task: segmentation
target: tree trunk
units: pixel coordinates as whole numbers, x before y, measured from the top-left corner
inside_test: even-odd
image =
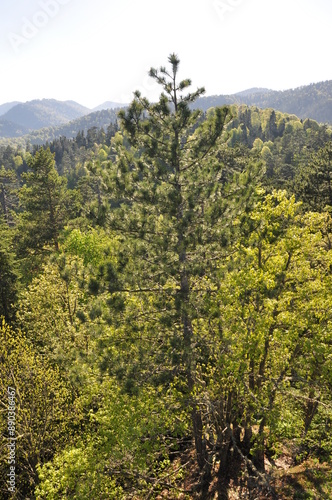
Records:
[[[9,226],[8,210],[7,206],[7,202],[6,193],[4,185],[2,185],[1,194],[1,203],[3,210],[5,221],[8,226]]]
[[[304,437],[306,436],[308,432],[313,419],[316,413],[319,404],[318,400],[314,400],[315,396],[315,392],[313,388],[310,388],[309,393],[308,399],[306,407],[305,418],[303,436]]]
[[[232,431],[228,425],[227,428],[223,433],[221,437],[220,445],[219,450],[219,455],[220,463],[218,473],[218,500],[228,500],[228,495],[230,476],[229,471],[230,473],[230,453],[231,433]]]
[[[260,424],[257,438],[257,443],[258,443],[256,451],[254,456],[253,461],[256,467],[259,471],[264,472],[265,470],[265,453],[264,432],[264,427],[266,422],[266,418],[264,416]]]

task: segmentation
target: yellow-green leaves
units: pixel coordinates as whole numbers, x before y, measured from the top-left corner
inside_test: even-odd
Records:
[[[8,472],[7,449],[8,438],[7,419],[7,412],[2,410],[8,407],[7,395],[8,387],[13,387],[15,391],[15,427],[16,449],[16,486],[18,494],[26,497],[30,491],[31,495],[38,482],[37,475],[37,465],[63,446],[66,441],[70,421],[75,418],[71,404],[72,397],[68,388],[62,379],[58,368],[54,367],[42,356],[38,354],[31,344],[20,331],[14,331],[3,322],[0,331],[0,383],[1,405],[2,409],[0,423],[0,476],[2,485],[6,484],[6,476]]]
[[[282,411],[274,413],[275,404],[282,405],[282,396],[288,383],[292,381],[295,409],[299,410],[296,395],[305,399],[309,388],[313,398],[315,394],[329,402],[329,387],[331,376],[330,360],[332,349],[330,341],[332,333],[331,264],[332,254],[330,244],[331,233],[330,218],[328,214],[308,213],[304,215],[299,212],[300,206],[293,198],[289,199],[284,192],[274,192],[261,200],[249,216],[252,230],[236,244],[228,259],[220,269],[221,280],[219,293],[222,336],[219,346],[221,358],[218,387],[229,386],[229,376],[234,380],[233,389],[247,394],[241,404],[254,423],[262,419],[273,428],[279,424],[274,418],[282,418]],[[303,426],[307,416],[304,403],[302,409]]]

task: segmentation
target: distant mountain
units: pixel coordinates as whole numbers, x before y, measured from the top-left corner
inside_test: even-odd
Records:
[[[63,136],[70,138],[74,138],[81,131],[87,132],[87,130],[94,128],[103,128],[106,130],[109,125],[117,122],[117,113],[114,109],[109,109],[91,113],[63,125],[56,127],[50,127],[44,128],[27,133],[14,136],[14,134],[11,139],[6,138],[1,132],[1,120],[0,123],[0,146],[11,143],[23,146],[28,142],[33,145],[41,145]]]
[[[262,109],[271,108],[286,113],[295,115],[302,119],[310,118],[322,123],[332,123],[332,80],[322,82],[284,91],[277,91],[262,89],[252,89],[232,95],[225,95],[202,97],[195,103],[195,107],[202,109],[205,111],[211,107],[219,106],[229,104],[245,104],[251,106],[256,106]]]
[[[122,108],[127,106],[129,105],[124,103],[120,103],[109,101],[107,101],[102,104],[92,109],[93,112],[98,111],[109,109],[115,109]]]
[[[16,123],[5,120],[0,119],[0,138],[10,138],[19,137],[28,133],[30,131],[25,127],[21,126]]]
[[[16,123],[18,127],[23,127],[29,131],[36,130],[45,127],[58,126],[92,112],[89,109],[73,101],[59,101],[52,99],[44,99],[42,100],[35,100],[24,103],[17,104],[9,109],[0,119],[0,123],[2,130],[1,136],[9,137],[9,130],[6,129],[6,122]]]
[[[271,89],[254,87],[254,88],[249,89],[239,92],[233,95],[240,96],[245,96],[260,93],[264,93],[273,91]]]
[[[17,141],[21,143],[28,139],[32,144],[41,144],[48,140],[52,140],[62,135],[73,138],[79,131],[94,127],[107,127],[109,123],[117,121],[115,109],[127,106],[122,103],[108,101],[96,107],[93,111],[73,101],[59,101],[52,99],[30,101],[25,103],[7,103],[0,106],[0,110],[7,106],[12,106],[0,118],[0,139],[21,138]],[[273,108],[278,111],[295,115],[302,119],[310,118],[320,123],[332,123],[332,80],[283,91],[275,91],[263,88],[253,88],[231,95],[219,95],[203,97],[197,100],[194,106],[205,111],[211,107],[236,104],[241,105],[256,106],[261,109]]]
[[[5,103],[1,105],[0,106],[0,116],[3,115],[12,108],[18,104],[19,104],[19,101],[12,101],[14,102]]]
[[[313,119],[321,123],[332,123],[332,80],[322,82],[284,91],[270,91],[266,93],[250,95],[244,98],[244,103],[250,105],[255,105],[262,109],[267,108],[273,108],[279,111],[294,114],[300,118],[304,119],[309,118]]]

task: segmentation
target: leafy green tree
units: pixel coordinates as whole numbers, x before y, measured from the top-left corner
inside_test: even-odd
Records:
[[[271,447],[274,439],[280,439],[287,419],[288,433],[299,442],[309,429],[316,412],[324,412],[331,402],[329,391],[331,376],[329,361],[331,355],[330,270],[331,253],[326,218],[329,214],[315,214],[301,215],[300,206],[282,192],[275,192],[258,202],[242,228],[242,236],[235,241],[234,249],[224,261],[217,264],[220,274],[219,300],[209,306],[218,310],[214,320],[220,324],[220,333],[215,338],[215,353],[210,356],[211,381],[204,390],[206,406],[216,410],[205,413],[205,427],[209,429],[209,445],[212,450],[218,447],[214,437],[220,435],[218,428],[222,429],[223,445],[220,460],[221,484],[227,482],[236,468],[236,457],[240,456],[246,461],[250,474],[257,472],[253,465],[264,471],[264,457],[267,442]]]
[[[39,354],[46,357],[52,365],[60,367],[73,382],[80,377],[78,362],[79,355],[88,351],[89,347],[89,339],[84,327],[79,320],[77,314],[85,303],[84,280],[84,270],[80,259],[62,254],[56,261],[43,265],[38,276],[34,277],[26,289],[21,292],[17,306],[17,322],[32,343]]]
[[[54,453],[63,446],[66,441],[70,423],[76,416],[72,402],[72,395],[62,379],[58,368],[52,367],[42,356],[38,355],[31,344],[20,331],[14,331],[3,321],[0,328],[0,400],[2,409],[0,419],[0,492],[1,498],[7,498],[8,490],[7,475],[9,471],[8,458],[8,437],[15,437],[15,463],[16,489],[11,498],[31,498],[38,483],[37,466],[51,459]],[[8,435],[7,411],[3,411],[8,407],[8,387],[13,396],[15,416],[15,427],[14,436]]]
[[[61,252],[42,265],[40,271],[20,294],[17,304],[17,323],[24,331],[38,353],[46,357],[54,366],[58,366],[75,387],[81,387],[85,382],[85,375],[89,370],[88,365],[94,357],[98,335],[104,335],[108,323],[101,320],[102,313],[108,311],[106,303],[108,297],[95,296],[100,287],[99,266],[111,266],[116,260],[116,253],[118,244],[115,238],[111,239],[102,229],[94,229],[84,232],[78,229],[71,229],[67,228],[62,237]]]
[[[165,436],[170,433],[176,435],[187,432],[188,422],[184,414],[174,411],[178,404],[174,396],[164,394],[162,390],[148,384],[137,396],[125,394],[113,378],[105,379],[101,382],[92,377],[81,399],[86,406],[90,401],[91,407],[86,419],[85,432],[57,453],[53,460],[39,467],[40,483],[36,490],[36,499],[46,499],[77,498],[87,500],[94,496],[99,499],[124,500],[131,497],[142,498],[153,498],[166,487],[173,499],[177,497],[177,480],[181,479],[183,467],[179,466],[169,471],[170,464]]]

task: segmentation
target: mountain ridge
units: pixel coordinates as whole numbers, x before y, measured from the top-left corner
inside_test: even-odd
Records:
[[[249,106],[256,106],[262,109],[271,108],[284,113],[293,114],[302,119],[310,118],[320,123],[328,123],[332,124],[332,80],[326,80],[326,81],[310,84],[291,89],[281,91],[269,90],[260,92],[256,88],[254,92],[250,93],[250,89],[236,94],[207,96],[199,98],[195,104],[196,107],[205,111],[211,107],[234,104],[245,104]]]
[[[0,116],[3,116],[5,113],[18,104],[20,104],[20,101],[11,101],[13,102],[8,102],[0,105]]]
[[[19,126],[24,127],[30,131],[49,126],[57,126],[82,116],[89,113],[89,109],[73,101],[58,101],[54,99],[43,99],[39,100],[34,100],[23,103],[19,103],[9,109],[6,113],[1,116],[0,122],[8,121],[12,123],[16,123]]]
[[[106,130],[109,125],[117,122],[117,115],[114,109],[108,109],[90,113],[72,121],[56,127],[47,127],[17,135],[13,137],[7,137],[1,136],[1,119],[0,122],[0,146],[11,142],[23,146],[27,143],[34,145],[41,145],[54,140],[63,136],[69,139],[74,138],[80,132],[86,132],[90,129],[97,128],[103,128]],[[12,129],[15,124],[11,124]]]
[[[230,95],[244,96],[248,95],[261,93],[266,92],[270,92],[274,91],[272,89],[257,87],[252,87],[254,88],[246,89],[244,90]]]
[[[110,101],[105,101],[105,102],[99,105],[92,109],[93,112],[98,111],[100,111],[110,109],[118,109],[129,106],[128,105],[128,103],[121,103]]]
[[[86,128],[86,122],[91,127],[107,126],[105,119],[109,116],[113,122],[116,121],[115,109],[126,106],[125,104],[108,101],[92,109],[86,107],[74,101],[58,101],[54,99],[41,99],[11,105],[14,103],[5,103],[0,106],[0,138],[11,139],[17,138],[31,134],[33,138],[41,137],[47,129],[51,129],[49,134],[53,139],[58,132],[69,133],[71,138],[78,128],[84,117],[82,130]],[[302,119],[312,119],[320,123],[332,124],[332,79],[322,82],[314,83],[291,89],[279,91],[256,87],[239,92],[235,94],[204,96],[197,100],[193,107],[207,111],[210,107],[235,104],[239,105],[256,106],[261,109],[271,108],[284,113],[293,114]],[[7,106],[11,108],[1,115],[1,109]],[[93,115],[104,111],[110,111],[110,114]]]

